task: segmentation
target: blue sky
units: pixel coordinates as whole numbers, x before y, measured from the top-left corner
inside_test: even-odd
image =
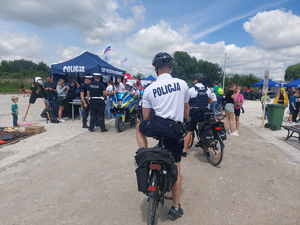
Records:
[[[104,49],[108,46],[112,47],[110,58],[110,64],[120,68],[124,58],[129,58],[125,69],[133,75],[141,73],[146,76],[154,73],[151,63],[152,58],[157,52],[166,51],[172,54],[176,51],[185,51],[197,58],[217,63],[223,68],[225,51],[229,57],[226,63],[226,73],[253,74],[261,77],[267,68],[272,78],[283,78],[285,69],[290,65],[300,63],[300,0],[268,0],[264,1],[236,0],[223,1],[219,0],[205,1],[164,1],[150,0],[146,1],[126,0],[119,1],[113,0],[88,0],[82,1],[72,0],[30,0],[11,0],[1,2],[0,15],[0,60],[11,60],[23,58],[32,60],[36,62],[43,61],[49,65],[71,59],[87,50],[102,57]]]

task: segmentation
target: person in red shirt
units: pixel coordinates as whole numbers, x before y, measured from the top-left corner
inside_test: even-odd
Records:
[[[244,89],[244,92],[249,92],[248,88],[246,86]]]

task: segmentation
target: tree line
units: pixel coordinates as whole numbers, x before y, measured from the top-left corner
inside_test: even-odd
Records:
[[[2,60],[2,61],[0,65],[0,78],[8,78],[8,79],[12,78],[19,79],[30,78],[34,76],[38,76],[44,78],[49,74],[50,74],[51,70],[49,66],[42,61],[38,63],[35,63],[29,60],[21,59],[19,60],[12,60],[14,61]]]

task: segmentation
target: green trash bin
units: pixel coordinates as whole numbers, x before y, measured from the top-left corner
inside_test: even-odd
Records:
[[[281,127],[283,119],[284,113],[286,106],[283,104],[269,104],[268,107],[269,107],[268,122],[269,126],[271,129],[276,127],[276,130],[281,130]]]

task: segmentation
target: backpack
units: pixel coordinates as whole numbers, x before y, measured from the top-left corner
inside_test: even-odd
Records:
[[[224,93],[222,88],[220,87],[218,90],[218,94],[220,95],[224,95],[222,94]]]

